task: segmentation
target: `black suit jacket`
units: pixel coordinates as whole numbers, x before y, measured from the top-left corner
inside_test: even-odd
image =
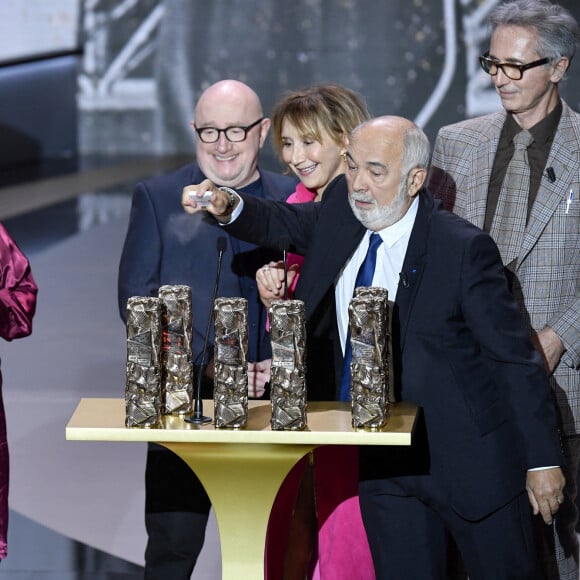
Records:
[[[191,163],[170,174],[157,177],[138,183],[133,196],[130,220],[119,266],[118,287],[118,300],[121,317],[124,321],[127,299],[132,296],[156,296],[160,286],[167,284],[185,284],[192,288],[193,344],[193,359],[197,360],[203,347],[217,267],[217,241],[220,236],[226,236],[228,241],[223,260],[218,296],[248,298],[249,305],[250,341],[255,345],[252,359],[261,360],[270,356],[269,342],[265,328],[265,312],[259,301],[255,279],[256,270],[271,259],[280,256],[230,237],[206,214],[193,218],[185,213],[181,205],[182,190],[187,185],[199,183],[206,178],[196,164]],[[264,193],[267,199],[284,199],[295,190],[296,180],[266,171],[260,171]],[[211,329],[210,347],[213,343],[213,329]]]
[[[557,433],[553,400],[541,359],[530,342],[515,301],[508,290],[499,253],[493,240],[478,228],[440,207],[426,190],[419,194],[419,206],[403,267],[395,302],[393,348],[396,360],[395,387],[398,399],[416,402],[421,406],[424,431],[418,433],[411,450],[400,449],[395,465],[387,447],[375,458],[374,473],[376,484],[388,493],[406,494],[418,476],[423,485],[445,490],[449,504],[465,518],[476,520],[502,506],[525,489],[525,475],[528,468],[563,464]],[[343,175],[328,185],[321,204],[277,204],[244,197],[244,209],[236,221],[227,227],[228,231],[262,245],[275,246],[280,235],[290,239],[295,251],[306,255],[295,297],[304,300],[307,319],[307,361],[309,388],[309,396],[335,394],[342,366],[334,300],[334,286],[346,262],[356,248],[365,231],[350,209]],[[333,384],[329,379],[329,368],[334,368]]]

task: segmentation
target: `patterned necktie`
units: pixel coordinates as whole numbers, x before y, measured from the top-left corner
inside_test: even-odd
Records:
[[[355,288],[361,286],[371,286],[376,265],[377,251],[382,242],[381,237],[375,232],[370,235],[369,244],[366,256],[358,271],[355,283]],[[352,350],[350,340],[350,329],[346,338],[344,359],[340,390],[339,401],[350,401],[350,363],[352,355]]]
[[[504,265],[510,269],[515,271],[516,261],[520,251],[524,232],[526,227],[528,202],[530,189],[530,170],[527,153],[527,149],[534,139],[528,130],[522,130],[513,138],[514,152],[508,166],[498,199],[496,210],[492,222],[490,233],[496,242],[500,251]]]

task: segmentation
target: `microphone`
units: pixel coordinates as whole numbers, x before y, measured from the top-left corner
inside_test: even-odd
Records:
[[[193,414],[189,417],[185,418],[185,421],[194,424],[202,424],[211,422],[211,417],[203,416],[203,407],[201,391],[202,381],[206,364],[205,362],[213,314],[214,303],[216,299],[219,284],[223,254],[227,247],[227,238],[221,235],[217,240],[217,247],[218,257],[216,277],[213,292],[203,346],[201,361],[199,367],[196,386],[194,407]]]
[[[556,181],[556,176],[553,167],[548,167],[546,171],[547,172],[547,176],[550,182],[553,183]]]
[[[408,288],[410,286],[407,274],[406,272],[402,271],[399,275],[400,281],[402,285],[404,288]]]
[[[287,252],[290,245],[290,241],[288,237],[284,237],[279,240],[278,245],[279,249],[283,254],[284,276],[284,300],[288,300],[288,287],[287,272],[288,274],[287,267]]]

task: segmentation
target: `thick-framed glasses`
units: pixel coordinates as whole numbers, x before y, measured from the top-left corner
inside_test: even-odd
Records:
[[[241,142],[246,140],[248,132],[259,124],[263,119],[263,117],[253,123],[245,127],[239,126],[231,126],[224,129],[220,129],[213,127],[208,127],[194,128],[201,141],[205,143],[214,143],[218,141],[221,133],[223,133],[228,141],[233,142]]]
[[[553,59],[547,57],[522,65],[513,63],[501,62],[496,59],[489,57],[489,53],[486,53],[478,58],[482,68],[486,73],[492,76],[496,75],[500,69],[510,80],[521,80],[525,71],[548,63]]]

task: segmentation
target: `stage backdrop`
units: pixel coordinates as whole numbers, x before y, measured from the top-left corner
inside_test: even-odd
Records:
[[[484,18],[499,0],[293,0],[287,3],[274,0],[141,0],[130,2],[107,0],[84,1],[82,15],[84,57],[79,79],[80,139],[82,153],[180,153],[192,150],[192,133],[188,126],[198,94],[211,83],[224,78],[237,78],[250,84],[260,95],[267,113],[284,92],[318,82],[330,81],[343,84],[364,94],[373,115],[398,114],[416,120],[432,139],[441,125],[498,109],[500,105],[487,76],[479,68],[477,57],[489,47]],[[580,63],[574,63],[561,93],[576,110],[580,109]],[[565,0],[561,2],[580,17],[578,0]]]

